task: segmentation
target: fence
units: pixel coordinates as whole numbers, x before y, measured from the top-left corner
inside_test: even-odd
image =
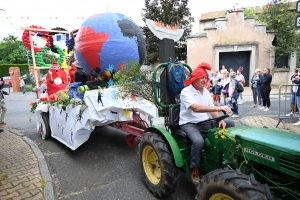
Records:
[[[297,101],[295,100],[295,102],[294,112],[292,116],[286,116],[288,112],[289,113],[290,113],[292,109],[291,108],[291,103],[292,87],[296,85],[288,84],[284,84],[279,86],[279,90],[278,92],[279,97],[278,122],[276,126],[276,129],[280,123],[281,121],[283,125],[286,130],[285,124],[283,120],[298,118],[300,117],[299,112],[300,111],[296,112],[297,108],[300,109],[300,105],[297,105]],[[295,99],[298,98],[295,95]],[[284,109],[282,109],[283,107],[284,105]],[[283,101],[285,102],[282,102]]]

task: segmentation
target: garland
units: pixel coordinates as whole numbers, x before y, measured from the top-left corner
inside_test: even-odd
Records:
[[[35,57],[37,65],[41,67],[48,67],[53,65],[51,64],[46,64],[43,59],[43,53],[45,53],[50,50],[50,48],[46,46],[44,46],[40,51],[35,54]]]
[[[29,30],[24,30],[23,34],[22,35],[22,41],[27,49],[30,50],[31,50],[31,44],[30,39]],[[41,49],[43,48],[39,47],[34,46],[34,52],[38,52],[42,50]],[[28,28],[44,29],[43,27],[33,25]],[[42,32],[42,34],[48,34],[48,32]],[[31,31],[35,33],[37,32],[35,31]]]

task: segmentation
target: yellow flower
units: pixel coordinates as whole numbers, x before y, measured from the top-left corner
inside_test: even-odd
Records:
[[[222,129],[225,131],[223,132],[228,132],[228,130],[226,129]]]
[[[224,135],[222,135],[221,138],[223,138],[223,139],[227,137]]]
[[[216,135],[215,138],[218,138],[218,135]]]
[[[218,133],[220,136],[224,133],[223,132],[222,130],[219,130]]]

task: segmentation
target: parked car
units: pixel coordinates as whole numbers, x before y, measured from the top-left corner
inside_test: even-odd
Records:
[[[6,76],[2,77],[4,82],[5,82],[6,85],[12,87],[11,77],[9,76]]]

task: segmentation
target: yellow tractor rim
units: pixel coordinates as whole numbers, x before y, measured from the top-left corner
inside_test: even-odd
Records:
[[[221,193],[217,193],[213,195],[208,199],[211,200],[234,200],[234,199],[225,194]]]
[[[142,161],[144,170],[146,175],[148,179],[152,184],[156,185],[160,182],[161,176],[161,169],[158,161],[158,157],[157,154],[153,148],[149,146],[146,146],[143,150],[142,157]]]

